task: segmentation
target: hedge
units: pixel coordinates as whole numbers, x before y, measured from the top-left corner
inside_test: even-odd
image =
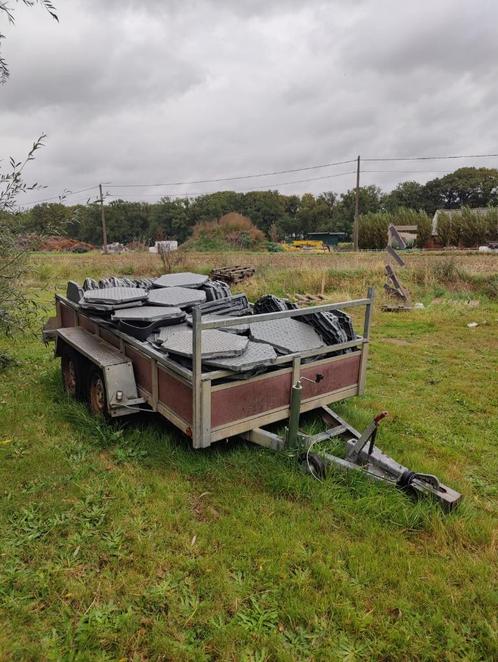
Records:
[[[418,227],[416,245],[420,247],[424,246],[431,236],[431,221],[429,217],[425,212],[401,208],[392,213],[368,213],[360,216],[359,221],[359,247],[363,249],[382,249],[386,247],[388,240],[388,228],[390,224],[397,225],[415,225]]]

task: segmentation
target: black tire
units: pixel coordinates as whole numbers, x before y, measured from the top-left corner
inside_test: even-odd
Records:
[[[70,396],[76,399],[80,400],[84,397],[85,391],[85,385],[84,366],[76,351],[69,347],[63,347],[61,358],[61,374],[64,391]]]
[[[103,374],[100,369],[94,367],[90,369],[88,377],[87,399],[90,412],[95,416],[106,418],[109,418],[105,383]]]
[[[304,452],[298,457],[299,464],[302,471],[320,480],[324,480],[326,477],[326,465],[323,459],[318,455],[314,453],[308,453]]]

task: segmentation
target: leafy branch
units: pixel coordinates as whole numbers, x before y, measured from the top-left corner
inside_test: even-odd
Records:
[[[32,7],[36,4],[40,4],[49,14],[54,20],[59,21],[58,17],[56,13],[56,8],[50,0],[16,0],[16,2],[22,2],[25,6]],[[0,17],[4,16],[11,25],[15,25],[15,18],[14,9],[11,8],[5,0],[0,0]],[[4,84],[10,76],[10,73],[7,62],[4,57],[0,55],[0,84]],[[4,34],[0,33],[0,41],[6,38]]]
[[[35,158],[35,152],[39,149],[44,146],[43,140],[47,137],[43,133],[33,144],[24,161],[17,161],[11,156],[9,160],[11,171],[3,174],[0,170],[0,211],[13,211],[16,203],[16,198],[19,193],[23,193],[27,191],[43,188],[45,188],[36,182],[28,185],[22,178],[23,171],[26,165]]]

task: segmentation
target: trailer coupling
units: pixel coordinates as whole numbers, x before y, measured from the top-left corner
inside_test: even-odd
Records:
[[[382,412],[376,416],[363,432],[359,432],[331,409],[325,406],[321,408],[322,419],[330,426],[327,430],[314,435],[307,435],[299,431],[299,417],[301,386],[298,381],[293,387],[291,399],[291,412],[288,429],[284,438],[260,428],[243,435],[249,441],[277,450],[292,450],[296,454],[302,470],[319,480],[325,480],[328,465],[341,469],[361,472],[369,478],[387,483],[415,497],[431,497],[438,501],[446,512],[453,510],[462,499],[462,495],[439,481],[435,475],[415,472],[397,462],[382,452],[375,444],[379,424],[387,416],[387,412]],[[341,456],[328,452],[322,451],[317,452],[318,445],[334,438],[342,438],[345,442],[345,455]]]

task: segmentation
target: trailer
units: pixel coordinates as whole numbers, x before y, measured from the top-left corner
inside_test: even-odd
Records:
[[[195,449],[204,449],[221,440],[238,437],[275,451],[286,451],[292,454],[304,470],[319,480],[323,480],[328,466],[361,472],[369,478],[386,482],[416,496],[433,496],[449,511],[461,501],[461,495],[440,482],[435,476],[414,472],[385,455],[375,444],[378,426],[387,413],[378,414],[364,431],[358,431],[330,408],[333,403],[364,393],[374,292],[371,287],[365,298],[250,316],[251,325],[284,318],[297,318],[315,313],[357,308],[363,311],[362,335],[356,335],[354,340],[279,356],[268,370],[254,376],[236,376],[231,370],[204,369],[202,359],[203,330],[235,328],[245,318],[231,317],[203,321],[199,307],[192,307],[192,367],[181,365],[148,343],[137,339],[111,326],[107,321],[84,310],[66,296],[56,295],[56,315],[45,324],[43,340],[55,340],[55,356],[60,357],[63,386],[69,395],[86,400],[92,413],[113,418],[125,416],[144,410],[158,413],[183,432]],[[299,430],[300,414],[316,411],[329,427],[316,435],[306,435]],[[344,440],[343,454],[320,452],[320,446],[331,439]],[[284,435],[280,435],[267,429],[271,424],[287,421]]]

